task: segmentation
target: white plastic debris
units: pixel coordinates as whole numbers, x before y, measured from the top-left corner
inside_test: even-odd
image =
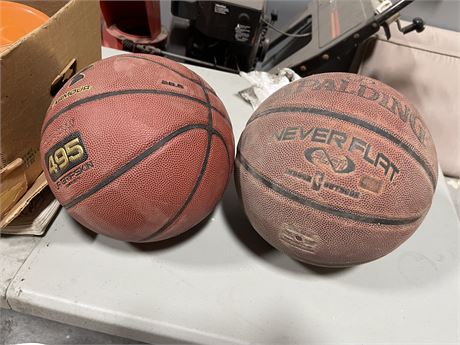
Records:
[[[242,98],[252,105],[254,110],[267,98],[272,94],[282,87],[301,78],[301,77],[292,70],[287,68],[283,68],[276,74],[272,74],[267,72],[253,71],[248,73],[244,72],[240,72],[240,75],[251,83],[251,87],[241,91],[239,93]]]

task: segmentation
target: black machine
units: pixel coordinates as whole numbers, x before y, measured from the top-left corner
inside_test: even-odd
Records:
[[[415,18],[412,24],[402,28],[399,22],[399,12],[415,0],[309,0],[307,9],[283,32],[276,25],[278,17],[275,11],[267,14],[267,0],[250,0],[194,1],[172,0],[171,7],[173,18],[165,52],[155,47],[134,45],[127,41],[125,45],[128,50],[148,52],[167,56],[177,60],[234,72],[255,70],[274,71],[284,67],[290,67],[301,76],[330,71],[347,71],[359,45],[383,27],[388,39],[392,36],[388,25],[396,21],[401,32],[406,33],[415,30],[420,33],[424,28],[423,20]],[[278,36],[270,42],[268,30],[278,31]]]
[[[178,40],[186,50],[186,56],[234,69],[251,70],[257,61],[261,61],[268,46],[268,40],[264,38],[268,27],[262,22],[265,12],[266,0],[245,1],[239,0],[231,1],[172,1],[171,10],[174,17],[167,49],[171,49],[173,44],[179,44],[173,40]],[[189,20],[189,27],[184,29],[179,23],[178,18]]]

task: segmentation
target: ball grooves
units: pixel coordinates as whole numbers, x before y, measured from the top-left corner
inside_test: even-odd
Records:
[[[413,158],[421,167],[426,172],[434,190],[436,185],[436,179],[427,162],[419,155],[406,143],[392,134],[376,126],[371,123],[355,117],[346,114],[319,108],[311,107],[279,107],[275,108],[269,109],[258,114],[253,118],[248,121],[247,126],[254,121],[261,117],[273,114],[286,114],[288,115],[297,112],[323,116],[338,120],[342,120],[349,123],[353,124],[353,125],[367,129],[384,138],[401,148]]]
[[[206,129],[208,125],[200,124],[192,124],[180,128],[169,134],[156,142],[146,150],[137,156],[132,159],[96,185],[84,193],[73,199],[69,202],[62,206],[68,209],[74,206],[100,190],[105,187],[141,162],[146,158],[155,152],[176,137],[191,130],[196,129]]]
[[[241,166],[259,182],[271,190],[278,194],[302,205],[310,207],[323,212],[331,214],[337,217],[349,219],[365,223],[384,225],[402,225],[414,223],[420,219],[420,216],[409,218],[391,219],[368,216],[363,214],[353,213],[351,211],[338,209],[327,205],[322,204],[288,189],[284,187],[264,176],[251,166],[249,162],[244,158],[239,150],[236,157],[236,163]]]
[[[201,82],[200,85],[204,93],[207,102],[208,114],[208,124],[204,127],[207,131],[207,146],[206,151],[200,172],[199,176],[198,176],[194,186],[190,192],[184,203],[177,213],[172,217],[158,230],[153,233],[142,241],[147,241],[151,240],[162,233],[167,230],[169,226],[173,224],[179,217],[186,208],[192,199],[199,187],[206,171],[207,166],[210,152],[212,144],[213,129],[212,112],[212,108],[207,90]]]
[[[187,95],[170,91],[159,90],[153,89],[129,89],[127,90],[122,90],[106,92],[90,96],[79,100],[66,106],[51,117],[44,125],[42,129],[42,135],[51,123],[53,122],[60,116],[66,112],[83,104],[96,101],[102,99],[110,97],[114,97],[119,95],[134,94],[149,94],[168,95],[186,99],[193,101],[206,107],[208,103],[197,98]],[[211,106],[212,110],[214,110],[228,122],[228,119],[215,107]]]

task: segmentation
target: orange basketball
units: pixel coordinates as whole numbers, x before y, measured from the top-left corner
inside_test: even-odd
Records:
[[[430,208],[437,181],[437,161],[435,149],[431,136],[419,113],[407,99],[389,86],[370,78],[348,73],[326,73],[305,78],[284,87],[267,99],[250,118],[239,142],[235,170],[236,183],[246,213],[251,223],[260,235],[275,247],[298,260],[315,265],[335,267],[354,265],[374,260],[391,252],[407,239],[419,226]]]
[[[49,108],[42,127],[41,158],[49,186],[58,200],[77,221],[93,231],[122,240],[140,242],[161,240],[180,234],[204,219],[213,209],[222,196],[232,170],[234,151],[232,127],[224,106],[214,91],[204,80],[184,66],[164,58],[139,54],[128,54],[105,59],[85,68],[67,82],[54,99]]]

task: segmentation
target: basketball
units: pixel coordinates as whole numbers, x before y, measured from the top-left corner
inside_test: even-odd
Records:
[[[232,171],[234,155],[234,144],[231,123],[224,106],[212,88],[194,72],[176,62],[156,56],[140,54],[125,54],[105,59],[84,68],[67,82],[55,97],[48,110],[43,123],[40,150],[42,164],[49,186],[58,200],[72,217],[90,230],[121,240],[132,242],[158,241],[179,235],[197,224],[210,214],[222,196]]]
[[[343,267],[372,261],[391,252],[411,236],[421,223],[430,208],[437,181],[437,161],[435,148],[430,134],[421,116],[406,98],[387,85],[367,77],[346,73],[326,73],[308,77],[287,85],[265,100],[248,121],[239,141],[235,169],[236,185],[246,214],[253,227],[270,244],[295,259],[313,265],[332,267]]]

